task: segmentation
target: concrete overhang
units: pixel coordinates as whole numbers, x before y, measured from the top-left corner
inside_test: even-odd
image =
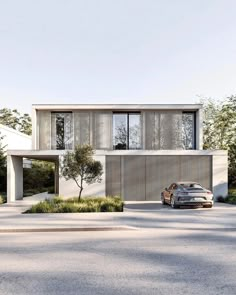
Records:
[[[63,151],[51,150],[12,150],[8,150],[7,153],[8,156],[14,156],[24,158],[39,160],[43,160],[53,162],[57,162],[60,154],[63,154]]]
[[[183,110],[196,111],[200,109],[202,109],[203,105],[201,104],[33,104],[32,107],[33,110],[50,110],[55,111],[82,110],[110,110],[114,111],[125,110]]]

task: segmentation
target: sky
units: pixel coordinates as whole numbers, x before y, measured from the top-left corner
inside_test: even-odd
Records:
[[[42,0],[38,1],[26,0],[0,0],[0,107],[15,108],[22,112],[31,113],[31,104],[48,103],[157,103],[197,103],[200,97],[206,98],[221,99],[236,93],[236,0],[101,0]]]

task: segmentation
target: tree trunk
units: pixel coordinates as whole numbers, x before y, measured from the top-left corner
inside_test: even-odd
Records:
[[[80,202],[81,198],[82,190],[83,192],[83,187],[80,187],[79,197],[78,198],[78,202]]]

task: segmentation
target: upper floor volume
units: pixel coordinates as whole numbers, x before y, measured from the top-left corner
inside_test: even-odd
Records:
[[[198,104],[177,104],[173,105],[155,104],[137,105],[133,104],[111,105],[104,104],[94,105],[79,105],[33,105],[32,121],[33,125],[33,150],[72,150],[76,144],[91,144],[95,149],[102,150],[179,150],[202,149],[202,105]]]

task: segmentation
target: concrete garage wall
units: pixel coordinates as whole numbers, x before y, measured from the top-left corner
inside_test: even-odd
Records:
[[[122,183],[121,190],[121,195],[124,196],[125,201],[127,198],[131,201],[135,200],[136,201],[142,201],[145,197],[145,185],[146,187],[145,178],[145,156],[123,156],[121,159],[121,173],[122,177],[121,182]]]
[[[105,196],[106,173],[105,156],[94,156],[95,160],[99,160],[102,164],[103,165],[103,169],[102,182],[100,183],[96,183],[89,185],[89,186],[85,184],[82,196]],[[79,188],[73,180],[66,181],[65,179],[60,177],[59,180],[59,195],[61,195],[67,197],[78,196],[79,192]],[[60,162],[62,159],[63,156],[60,156]]]
[[[149,201],[154,200],[160,200],[160,192],[167,186],[171,184],[176,176],[180,174],[180,170],[179,168],[180,162],[180,158],[175,156],[146,156],[146,191],[145,200]]]
[[[214,156],[212,157],[213,175],[212,183],[213,187],[213,192],[215,196],[221,196],[225,197],[227,195],[228,191],[228,155],[224,155],[226,156]]]
[[[119,156],[108,156],[110,157],[106,157],[106,194],[107,196],[112,195],[121,195],[121,157]]]
[[[195,181],[200,183],[207,188],[212,189],[212,156],[176,156],[172,155],[154,156],[139,156],[133,155],[131,156],[120,156],[115,159],[116,156],[107,156],[107,171],[109,171],[109,175],[107,179],[107,186],[106,193],[110,195],[114,195],[118,194],[117,185],[119,183],[121,194],[125,200],[134,201],[143,201],[160,200],[161,191],[175,181]]]

